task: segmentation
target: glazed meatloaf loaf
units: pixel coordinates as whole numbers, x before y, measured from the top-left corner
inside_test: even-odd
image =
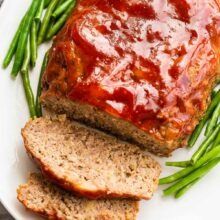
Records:
[[[40,174],[32,173],[29,178],[28,183],[21,185],[17,191],[17,196],[19,201],[29,210],[44,216],[48,219],[53,220],[119,220],[135,220],[137,216],[139,206],[137,201],[127,200],[90,200],[83,198],[79,198],[59,188],[52,184],[42,176]]]
[[[219,74],[220,44],[220,4],[218,0],[98,0],[80,0],[64,27],[56,37],[49,55],[49,62],[43,78],[43,93],[41,98],[43,105],[59,113],[65,113],[70,117],[100,128],[145,147],[150,151],[159,155],[169,155],[173,150],[186,144],[187,139],[205,112],[210,98],[210,93]]]
[[[121,141],[114,137],[105,134],[94,129],[88,128],[75,122],[71,122],[60,116],[57,119],[41,118],[29,121],[26,125],[22,132],[25,147],[28,153],[37,163],[40,167],[44,175],[60,186],[77,194],[91,199],[104,198],[122,198],[145,199],[150,199],[157,188],[158,184],[158,180],[160,173],[160,168],[159,164],[143,151],[136,146]]]

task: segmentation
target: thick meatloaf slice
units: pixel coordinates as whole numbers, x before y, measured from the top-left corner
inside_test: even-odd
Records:
[[[219,1],[213,0],[130,0],[81,0],[67,22],[65,26],[55,39],[49,57],[49,62],[43,78],[43,88],[42,101],[44,105],[59,113],[65,113],[70,117],[87,123],[110,132],[145,147],[152,152],[161,155],[169,155],[173,150],[186,144],[187,139],[205,112],[210,98],[210,92],[219,73],[220,45],[220,6]]]
[[[44,174],[59,185],[80,195],[90,198],[123,198],[146,199],[150,199],[158,184],[158,180],[160,173],[160,165],[147,155],[136,146],[123,142],[113,137],[100,132],[93,129],[87,128],[75,122],[71,122],[64,120],[52,120],[44,118],[40,118],[29,122],[22,131],[25,146],[28,153],[39,165]]]
[[[20,202],[29,210],[44,216],[48,219],[71,220],[135,220],[138,212],[138,202],[130,200],[89,200],[84,198],[80,198],[72,195],[72,194],[61,189],[49,182],[44,177],[39,174],[34,173],[29,176],[28,183],[20,186],[17,191],[17,197]]]

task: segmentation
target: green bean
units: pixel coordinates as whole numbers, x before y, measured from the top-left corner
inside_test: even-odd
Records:
[[[38,54],[37,51],[37,39],[38,31],[40,26],[41,18],[43,12],[44,6],[44,0],[41,0],[40,4],[36,13],[33,22],[32,20],[31,33],[31,42],[30,40],[31,48],[31,62],[32,66],[35,66]]]
[[[216,125],[218,121],[218,118],[220,114],[220,101],[219,103],[214,111],[212,116],[206,128],[205,136],[206,134],[206,136],[210,135],[210,134],[213,130],[213,129]]]
[[[22,66],[21,71],[21,72],[28,71],[29,69],[30,62],[31,58],[30,47],[30,35],[28,35],[27,44],[25,50],[25,52]]]
[[[12,70],[12,76],[16,77],[21,67],[23,61],[25,50],[26,45],[28,36],[32,22],[38,8],[40,1],[41,0],[33,0],[33,1],[28,12],[26,16],[25,15],[24,23],[22,26],[22,28],[20,33],[18,46],[15,55],[15,59],[14,64]]]
[[[208,136],[207,131],[207,129],[210,125],[210,118],[209,118],[206,123],[205,136],[207,137]]]
[[[35,118],[36,116],[34,101],[34,97],[32,89],[30,84],[29,73],[28,71],[22,71],[21,74],[24,88],[27,101],[28,102],[29,110],[31,118]]]
[[[58,4],[57,5],[55,10],[66,1],[67,0],[60,0]]]
[[[35,21],[37,25],[37,30],[39,25],[40,24],[43,11],[45,2],[45,0],[41,0],[41,2],[38,9],[34,18],[34,22]]]
[[[209,152],[210,151],[214,148],[220,144],[220,131],[215,139],[215,141],[210,144],[205,153]]]
[[[193,155],[191,159],[191,163],[194,164],[197,160],[201,158],[201,157],[206,151],[209,146],[216,137],[218,134],[220,130],[220,124],[219,124],[212,133],[208,138],[207,136],[207,140],[206,138],[203,143],[202,143],[198,149]]]
[[[201,178],[199,178],[195,180],[184,187],[178,191],[177,192],[175,195],[176,200],[177,199],[184,195],[189,189],[197,183],[200,179]]]
[[[177,192],[181,189],[194,181],[199,178],[201,178],[207,174],[210,170],[220,162],[220,158],[216,158],[214,159],[198,169],[193,172],[185,178],[181,179],[180,181],[169,187],[163,191],[165,196],[167,196],[173,194]]]
[[[32,66],[35,66],[37,58],[37,54],[38,56],[37,51],[37,25],[35,21],[32,22],[31,31],[31,37],[30,41],[31,49],[31,62]]]
[[[5,58],[4,59],[3,64],[3,68],[7,68],[11,61],[13,56],[14,56],[15,53],[17,48],[18,42],[20,36],[21,30],[23,27],[24,22],[26,15],[25,15],[20,23],[18,28],[16,32],[10,45]]]
[[[48,25],[50,22],[51,16],[59,0],[52,0],[49,5],[45,15],[43,19],[41,27],[39,31],[38,40],[38,44],[40,44],[44,41],[47,29],[48,29]]]
[[[30,44],[28,39],[28,43],[26,47],[25,52],[24,61],[22,66],[21,75],[23,83],[23,85],[26,97],[28,104],[30,115],[33,119],[36,115],[34,101],[34,97],[32,89],[30,84],[29,73],[30,55]]]
[[[190,138],[188,142],[188,146],[190,147],[194,146],[194,145],[198,138],[203,128],[207,121],[210,117],[215,108],[218,104],[220,101],[220,91],[217,92],[217,93],[211,102],[211,103],[208,108],[206,113],[202,120],[201,120],[199,124],[194,131]]]
[[[42,116],[42,108],[40,102],[40,98],[42,90],[42,77],[45,71],[48,61],[48,52],[47,52],[44,57],[44,59],[42,65],[39,79],[38,86],[37,90],[36,103],[35,107],[37,116],[38,117]]]
[[[52,28],[55,23],[55,21],[56,20],[52,19],[50,21],[46,32],[47,33],[48,33],[51,28],[51,26]],[[45,40],[49,40],[47,38],[47,34],[46,35],[45,38]]]
[[[56,10],[53,12],[52,17],[57,18],[58,17],[65,12],[68,8],[74,1],[75,0],[66,0],[65,2],[58,6]]]
[[[57,5],[59,6],[63,4],[66,0],[60,0],[59,4]]]
[[[166,162],[166,166],[181,167],[185,167],[183,168],[190,166],[191,164],[191,162],[189,161],[180,161],[176,162]]]
[[[204,153],[204,154],[208,153],[212,148],[213,150],[213,142],[210,143],[210,144],[206,149]]]
[[[45,0],[44,3],[44,8],[47,8],[51,2],[51,0]]]
[[[42,14],[43,13],[44,5],[45,0],[41,0],[40,4],[36,13],[34,19],[32,23],[31,32],[31,62],[32,66],[35,66],[38,54],[37,51],[37,41],[38,31],[40,26]]]
[[[193,133],[190,137],[188,143],[188,147],[193,147],[198,138],[201,133],[201,132],[207,121],[208,117],[205,115],[196,127]]]
[[[66,21],[73,8],[75,7],[76,1],[74,0],[71,6],[72,7],[67,8],[69,9],[65,11],[65,12],[58,20],[51,28],[48,33],[46,39],[48,40],[52,38],[62,27]]]
[[[217,147],[220,143],[220,132],[219,132],[212,146],[212,148],[213,148]]]
[[[178,172],[169,176],[165,177],[160,179],[159,184],[161,185],[171,183],[183,178],[184,177],[185,177],[192,172],[200,167],[204,164],[213,159],[217,157],[220,157],[220,145],[215,148],[214,147],[211,151],[206,154],[192,166],[186,168],[181,170]]]
[[[213,99],[216,95],[218,91],[214,90],[213,90],[211,95],[211,99]]]

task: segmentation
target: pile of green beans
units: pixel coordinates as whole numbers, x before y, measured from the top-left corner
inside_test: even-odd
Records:
[[[30,67],[34,67],[36,63],[38,55],[38,46],[44,42],[44,41],[52,39],[63,26],[71,12],[75,6],[77,0],[33,0],[28,10],[22,19],[16,32],[10,45],[7,53],[5,58],[3,62],[3,68],[7,68],[11,62],[14,56],[14,62],[11,73],[12,77],[17,77],[19,72],[23,81],[23,85],[30,113],[30,115],[32,118],[41,116],[41,108],[39,100],[39,96],[41,92],[41,87],[39,84],[38,88],[36,102],[35,101],[29,78],[29,71]],[[40,76],[40,80],[46,66],[47,58],[45,58],[42,68]]]
[[[193,155],[190,160],[186,161],[172,162],[166,162],[167,166],[181,167],[183,169],[169,176],[160,179],[160,185],[173,183],[174,184],[164,190],[164,195],[175,195],[175,198],[179,198],[183,195],[205,175],[215,166],[220,162],[220,123],[218,122],[220,118],[220,91],[218,91],[213,93],[212,100],[205,115],[202,119],[189,140],[189,147],[193,147],[206,124],[205,137],[202,143]]]

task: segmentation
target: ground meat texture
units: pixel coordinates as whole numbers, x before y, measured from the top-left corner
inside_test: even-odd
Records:
[[[28,154],[37,162],[43,174],[55,183],[68,190],[74,193],[91,199],[106,198],[122,198],[145,199],[150,199],[156,190],[158,185],[158,181],[161,169],[158,163],[143,151],[136,146],[119,140],[117,138],[105,134],[96,130],[83,126],[78,123],[66,120],[42,118],[29,121],[21,132],[24,140],[24,144]]]

